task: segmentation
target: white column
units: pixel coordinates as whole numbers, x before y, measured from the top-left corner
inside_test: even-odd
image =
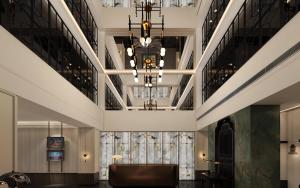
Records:
[[[1,152],[0,157],[1,155],[0,166],[0,174],[10,172],[14,170],[14,161],[15,157],[14,153],[15,147],[14,148],[15,142],[14,134],[15,124],[15,113],[14,98],[15,97],[3,92],[0,89],[0,146]]]

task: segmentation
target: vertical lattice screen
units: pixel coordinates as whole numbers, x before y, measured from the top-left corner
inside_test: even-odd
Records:
[[[117,161],[114,163],[125,164],[179,164],[179,175],[181,180],[190,180],[194,179],[194,132],[100,132],[100,149],[101,153],[100,158],[100,180],[108,180],[108,167],[112,162],[112,156],[115,154],[122,156],[122,160]]]

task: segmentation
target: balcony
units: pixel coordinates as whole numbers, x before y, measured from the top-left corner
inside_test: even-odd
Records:
[[[98,72],[72,34],[64,22],[57,13],[54,8],[48,0],[42,0],[28,1],[16,0],[14,1],[4,0],[0,2],[0,7],[3,7],[0,13],[0,24],[13,35],[42,59],[58,73],[62,76],[91,100],[96,104],[98,101]]]
[[[91,46],[96,54],[98,53],[98,28],[89,8],[86,2],[86,0],[65,0],[65,2],[73,15],[73,16],[80,27],[83,33]]]
[[[202,78],[203,82],[202,85],[203,103],[211,96],[237,71],[265,44],[295,15],[300,11],[300,0],[285,2],[278,0],[247,0],[242,6],[238,13],[224,35],[202,71]]]

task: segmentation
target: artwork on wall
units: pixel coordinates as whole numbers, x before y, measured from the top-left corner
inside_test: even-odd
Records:
[[[113,163],[112,156],[115,155],[121,155],[122,159],[115,161],[115,163],[122,164],[178,164],[179,168],[180,180],[194,180],[194,132],[100,132],[100,180],[108,180],[108,166]]]

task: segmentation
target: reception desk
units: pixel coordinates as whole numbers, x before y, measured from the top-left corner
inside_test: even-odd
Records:
[[[115,188],[122,187],[177,187],[179,180],[179,170],[178,165],[174,165],[172,164],[168,165],[154,164],[142,165],[122,164],[109,165],[109,182],[111,186]]]

